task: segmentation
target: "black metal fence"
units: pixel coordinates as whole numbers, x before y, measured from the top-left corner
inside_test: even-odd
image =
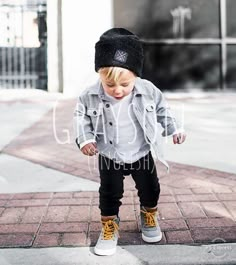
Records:
[[[46,1],[38,1],[1,1],[0,4],[0,82],[0,88],[28,88],[47,89],[47,36],[46,13]]]

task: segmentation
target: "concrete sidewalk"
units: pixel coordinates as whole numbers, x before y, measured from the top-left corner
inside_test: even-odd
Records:
[[[0,117],[2,124],[10,122],[6,117],[17,117],[19,128],[1,143],[2,149],[0,156],[0,245],[0,264],[32,264],[31,253],[38,253],[36,264],[82,264],[79,256],[88,259],[87,264],[110,264],[112,258],[101,259],[93,255],[93,248],[100,230],[100,218],[98,208],[98,192],[99,180],[96,159],[83,156],[77,149],[73,141],[72,114],[76,100],[54,97],[49,98],[30,95],[27,99],[1,100],[0,107],[5,110],[5,115]],[[146,245],[141,239],[139,228],[139,203],[131,176],[125,178],[125,194],[121,208],[120,247],[115,259],[117,264],[235,264],[236,220],[236,184],[235,165],[232,159],[233,146],[235,140],[232,136],[236,96],[226,94],[220,97],[211,94],[201,98],[185,98],[186,106],[189,110],[185,129],[191,131],[187,139],[190,143],[176,148],[168,143],[167,148],[167,156],[171,162],[171,174],[167,174],[162,166],[157,164],[162,189],[159,203],[160,223],[164,235],[160,244]],[[225,149],[224,158],[213,147],[215,142],[223,144]],[[211,128],[219,129],[223,118],[224,128],[221,134],[215,133],[213,137]],[[184,101],[170,97],[170,105],[178,106]],[[193,121],[197,106],[201,115]],[[36,110],[37,115],[28,119],[27,116]],[[20,109],[27,109],[23,116],[19,113]],[[206,123],[211,115],[210,128]],[[60,253],[65,253],[66,257],[60,259]],[[175,159],[170,153],[180,154]],[[216,111],[207,110],[214,105]],[[209,114],[203,122],[204,112]],[[223,146],[218,145],[218,150],[222,151]],[[201,131],[201,123],[206,125]],[[201,152],[205,143],[205,153]],[[222,143],[222,138],[229,140]],[[175,254],[171,259],[171,253]],[[20,263],[24,257],[24,263]],[[200,254],[202,259],[198,260]],[[70,263],[68,257],[72,258]],[[24,250],[19,248],[29,248]]]
[[[30,249],[19,249],[11,250],[13,249],[0,250],[0,265],[23,265],[43,265],[92,265],[96,264],[107,265],[113,264],[118,265],[193,265],[219,265],[228,264],[235,265],[236,255],[236,244],[219,244],[217,245],[204,245],[200,246],[180,245],[168,245],[154,246],[150,245],[138,246],[118,246],[116,255],[104,257],[99,257],[93,254],[93,249],[84,247],[64,248],[52,248]]]

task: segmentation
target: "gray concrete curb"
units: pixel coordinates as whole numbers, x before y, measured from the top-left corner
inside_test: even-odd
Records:
[[[96,264],[109,265],[113,264],[122,265],[152,265],[156,264],[161,265],[220,265],[236,264],[236,243],[225,243],[223,244],[218,244],[194,246],[188,245],[156,245],[134,246],[119,246],[116,254],[112,256],[102,257],[94,255],[93,248],[75,247],[77,248],[52,248],[30,249],[0,249],[0,265],[76,265],[92,265]]]

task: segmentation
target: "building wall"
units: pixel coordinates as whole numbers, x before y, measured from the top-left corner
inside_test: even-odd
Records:
[[[73,1],[62,1],[62,28],[63,64],[63,92],[65,95],[74,96],[78,95],[83,89],[97,78],[94,68],[94,47],[99,38],[99,36],[113,24],[112,11],[112,0],[102,0],[96,1],[92,0],[80,1]]]

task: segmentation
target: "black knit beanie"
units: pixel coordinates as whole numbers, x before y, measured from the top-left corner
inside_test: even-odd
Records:
[[[130,70],[138,76],[142,76],[143,59],[144,59],[142,43],[136,35],[127,30],[123,28],[112,28],[101,35],[99,40],[95,46],[95,70],[96,72],[102,67],[116,66],[125,68]]]

